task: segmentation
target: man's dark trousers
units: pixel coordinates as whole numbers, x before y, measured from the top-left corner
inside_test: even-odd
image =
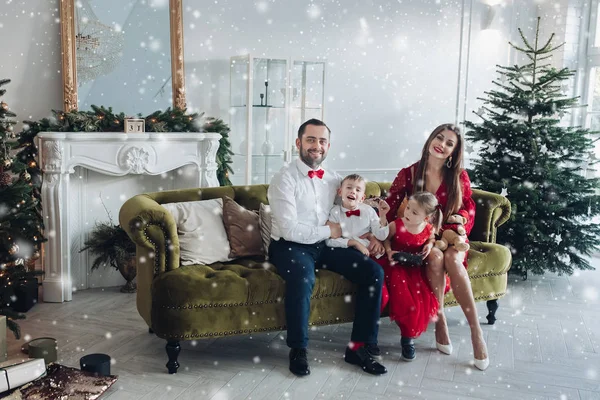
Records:
[[[358,289],[355,300],[355,316],[351,338],[352,342],[363,342],[369,344],[377,344],[382,287],[384,276],[382,268],[374,261],[353,248],[333,248],[326,246],[324,241],[313,244],[301,244],[280,239],[271,241],[269,249],[269,259],[277,268],[278,272],[286,282],[285,306],[287,330],[287,345],[291,348],[306,348],[308,344],[308,324],[310,308],[310,300],[315,282],[315,269],[326,269],[342,275],[349,281],[358,285]]]

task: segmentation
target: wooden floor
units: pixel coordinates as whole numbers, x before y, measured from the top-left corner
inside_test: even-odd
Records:
[[[460,309],[456,307],[446,310],[455,351],[452,356],[442,355],[433,348],[434,341],[431,327],[417,342],[417,359],[411,363],[400,361],[399,330],[386,319],[382,321],[379,338],[389,373],[378,378],[368,375],[343,361],[343,353],[352,326],[348,324],[324,327],[312,331],[309,352],[312,374],[305,378],[296,378],[288,370],[285,332],[187,342],[182,343],[179,372],[173,376],[166,373],[165,341],[147,333],[147,327],[135,309],[135,295],[122,294],[115,288],[77,292],[70,303],[36,305],[21,324],[26,339],[45,336],[58,338],[60,363],[78,367],[78,359],[86,354],[98,352],[110,354],[115,362],[111,370],[120,379],[101,399],[216,399],[434,399],[562,399],[600,400],[600,259],[592,259],[598,270],[577,273],[570,277],[549,275],[510,282],[508,295],[501,300],[495,326],[483,325],[492,363],[487,371],[481,372],[471,367],[472,351],[468,327]],[[9,338],[9,358],[19,358],[20,341]],[[481,322],[485,321],[485,303],[478,303]]]

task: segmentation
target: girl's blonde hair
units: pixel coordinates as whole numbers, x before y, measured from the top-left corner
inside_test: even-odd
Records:
[[[434,233],[438,233],[441,227],[443,219],[443,213],[436,197],[436,196],[429,192],[419,192],[414,194],[409,198],[415,201],[423,208],[427,217],[430,217],[430,222],[434,228]]]

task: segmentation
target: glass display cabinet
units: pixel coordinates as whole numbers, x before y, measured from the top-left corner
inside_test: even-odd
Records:
[[[230,177],[234,185],[269,183],[274,174],[297,154],[295,143],[298,128],[302,122],[310,118],[323,119],[325,68],[325,61],[301,61],[284,58],[261,58],[246,55],[230,57],[230,138],[234,154],[233,159],[234,174]]]

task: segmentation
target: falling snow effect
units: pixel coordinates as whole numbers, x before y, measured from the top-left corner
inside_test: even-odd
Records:
[[[189,107],[228,119],[237,110],[229,106],[229,56],[245,53],[261,56],[279,55],[291,50],[292,56],[327,59],[326,117],[335,123],[330,163],[339,170],[391,168],[393,172],[372,173],[371,181],[391,180],[399,167],[415,160],[423,137],[430,132],[433,120],[451,120],[455,112],[457,68],[461,2],[440,0],[422,1],[403,0],[378,4],[313,1],[292,5],[270,0],[247,2],[220,0],[200,5],[184,1],[185,70]],[[470,396],[479,398],[512,397],[573,399],[586,396],[600,380],[595,355],[598,351],[598,333],[594,316],[599,302],[598,283],[576,272],[574,276],[513,282],[502,304],[504,314],[495,327],[483,326],[486,334],[496,340],[498,356],[507,356],[482,377],[464,361],[450,372],[456,381],[444,380],[447,360],[431,352],[424,374],[434,373],[437,386],[418,388],[413,383],[423,375],[409,373],[408,365],[399,363],[387,386],[366,377],[373,398],[383,398],[374,393],[387,390],[385,398],[463,398]],[[55,85],[61,78],[58,6],[38,7],[23,1],[6,0],[0,13],[0,33],[30,38],[31,44],[7,43],[0,65],[5,74],[12,74],[22,92],[13,98],[23,118],[46,115],[50,103],[58,98]],[[132,15],[148,29],[133,36],[135,54],[125,54],[122,74],[102,78],[92,87],[79,88],[82,109],[94,103],[110,105],[129,114],[168,107],[171,101],[169,31],[163,28],[169,14],[162,15],[163,21],[150,20],[148,14]],[[343,391],[346,366],[340,360],[339,348],[330,351],[331,341],[343,348],[346,337],[338,333],[335,337],[313,326],[310,330],[314,356],[325,369],[313,372],[314,385],[298,383],[277,393],[277,397],[296,398],[298,391],[323,389],[316,397],[348,398],[352,394]],[[502,28],[500,41],[480,41],[479,20],[486,3],[473,3],[469,75],[466,115],[481,106],[474,97],[490,89],[493,66],[506,60],[508,34]],[[518,14],[520,23],[533,23],[527,9],[536,6],[551,22],[549,30],[564,27],[565,20],[581,11],[565,3],[535,0],[519,3],[516,9],[502,1],[495,10],[497,18],[504,18],[503,24],[514,24],[510,17]],[[274,363],[278,368],[287,355],[284,334],[276,338],[277,355],[259,356],[248,350],[243,359],[256,377],[237,373],[231,378],[245,381],[251,399],[266,378],[262,369]],[[380,336],[388,365],[398,361],[397,332],[385,327],[388,321],[384,318]],[[80,321],[96,320],[93,313],[67,317],[50,316],[46,324],[64,330]],[[137,27],[114,12],[104,21],[116,31],[128,34]],[[455,308],[447,309],[453,338],[458,338],[466,323]],[[561,388],[564,381],[557,371],[575,367],[574,385],[583,382],[583,388]],[[573,249],[574,238],[563,232],[550,236],[552,246]],[[149,0],[139,3],[153,13],[168,12],[169,0]],[[117,189],[109,199],[114,213],[133,194]],[[222,399],[238,398],[234,383],[227,383],[211,398]],[[230,370],[231,358],[217,353],[207,365]],[[162,175],[161,190],[169,190],[182,173]],[[64,339],[60,345],[82,354],[90,349]],[[512,151],[503,155],[503,163],[517,163],[525,156]],[[174,396],[179,385],[160,385],[164,397]],[[495,192],[510,199],[518,192],[499,186]],[[297,7],[291,20],[281,16],[281,7]],[[102,339],[114,342],[117,331],[96,333]],[[200,341],[193,341],[191,352],[203,359]],[[190,362],[188,375],[199,375],[203,368]],[[25,342],[39,336],[37,328],[22,336]],[[539,154],[553,153],[552,145],[540,144]],[[418,343],[425,349],[434,341],[432,335]],[[522,181],[523,188],[535,190],[536,181]],[[31,85],[44,88],[32,100]],[[472,144],[468,155],[476,155],[481,148]],[[154,263],[153,259],[139,257],[139,264]],[[561,309],[564,303],[577,310],[569,313]],[[11,208],[0,204],[0,218]],[[274,123],[261,125],[274,133]],[[144,380],[153,380],[152,373],[144,372]],[[283,149],[283,143],[275,143],[276,153]],[[58,232],[49,230],[46,236],[54,238]],[[94,214],[90,212],[88,224],[94,224]],[[204,387],[196,395],[209,396]],[[458,358],[465,356],[462,342]],[[558,113],[559,118],[569,119],[570,115]],[[23,77],[10,71],[26,71]],[[562,93],[572,89],[563,84]],[[18,243],[20,249],[28,249],[26,244]],[[236,136],[238,150],[242,139]]]

